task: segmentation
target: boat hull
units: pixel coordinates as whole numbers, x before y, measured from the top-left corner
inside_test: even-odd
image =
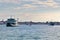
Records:
[[[6,26],[9,27],[15,27],[17,25],[14,23],[15,24],[11,23],[7,23]]]

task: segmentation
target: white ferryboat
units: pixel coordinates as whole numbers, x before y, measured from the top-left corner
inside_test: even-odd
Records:
[[[15,27],[17,25],[17,21],[13,18],[9,18],[11,19],[7,19],[6,26],[9,27],[7,26]]]

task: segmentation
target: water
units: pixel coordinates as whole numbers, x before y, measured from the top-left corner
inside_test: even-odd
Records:
[[[0,40],[60,40],[60,26],[54,25],[56,26],[43,25],[31,25],[33,26],[25,25],[20,25],[17,27],[7,27],[4,25],[0,25]]]

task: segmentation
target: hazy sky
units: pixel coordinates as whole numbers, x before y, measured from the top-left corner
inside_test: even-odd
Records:
[[[0,0],[0,19],[4,19],[9,18],[12,14],[13,17],[21,19],[19,20],[22,21],[60,21],[60,0]]]

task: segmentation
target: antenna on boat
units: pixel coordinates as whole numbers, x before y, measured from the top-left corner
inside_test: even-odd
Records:
[[[12,15],[9,17],[12,18]]]
[[[14,15],[11,15],[10,18],[16,18],[12,16]]]

